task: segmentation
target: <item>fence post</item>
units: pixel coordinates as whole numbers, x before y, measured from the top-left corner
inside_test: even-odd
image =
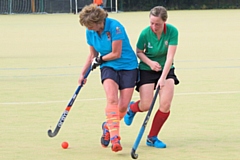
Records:
[[[31,7],[33,14],[35,11],[35,0],[31,0]]]
[[[43,0],[40,0],[40,12],[43,13],[44,11],[44,4]]]
[[[77,0],[75,0],[75,14],[78,14],[78,4]]]
[[[112,13],[112,1],[113,0],[110,0],[110,4],[111,2],[110,7],[111,9],[110,9]]]
[[[72,0],[68,1],[70,2],[70,13],[72,13]]]
[[[9,14],[12,14],[12,0],[9,0]]]

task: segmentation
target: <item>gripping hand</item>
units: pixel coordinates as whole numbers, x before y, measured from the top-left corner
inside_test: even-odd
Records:
[[[102,60],[102,56],[99,57],[95,57],[92,62],[91,69],[92,70],[93,70],[106,61]]]

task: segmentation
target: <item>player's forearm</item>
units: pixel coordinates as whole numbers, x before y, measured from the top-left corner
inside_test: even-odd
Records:
[[[98,56],[98,51],[97,53],[93,46],[90,46],[89,49],[90,52],[89,55],[88,55],[84,65],[82,69],[81,74],[82,76],[85,75],[88,70],[89,67],[91,66],[93,58]]]
[[[150,66],[151,62],[151,60],[141,51],[137,51],[137,57],[142,61],[149,66]]]
[[[108,61],[120,58],[121,57],[122,47],[122,40],[116,40],[118,41],[114,41],[112,44],[112,52],[108,53],[108,54],[103,56],[102,58],[104,61]]]
[[[161,77],[165,79],[166,79],[167,76],[173,63],[174,57],[176,52],[177,46],[169,46],[168,51],[167,57],[164,67],[163,72]]]
[[[169,72],[173,62],[173,57],[168,57],[165,63],[162,73],[161,78],[167,79],[166,78]]]
[[[85,75],[88,70],[89,67],[91,66],[92,60],[94,57],[92,54],[89,54],[83,67],[81,71],[81,75]]]

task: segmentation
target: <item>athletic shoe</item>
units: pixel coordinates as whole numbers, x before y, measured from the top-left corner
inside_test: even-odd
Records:
[[[103,147],[107,147],[109,145],[110,139],[110,134],[108,129],[107,126],[106,122],[103,122],[102,127],[102,129],[103,133],[101,139],[101,144]]]
[[[122,147],[120,143],[121,138],[119,136],[115,136],[111,138],[112,147],[112,151],[117,152],[122,150]]]
[[[124,121],[126,125],[130,126],[132,123],[134,117],[136,113],[131,110],[130,107],[132,103],[133,105],[134,101],[131,101],[128,105],[128,110],[125,116],[124,117]]]
[[[148,137],[146,142],[147,146],[150,146],[158,148],[166,148],[166,144],[161,141],[156,137],[158,136],[154,136],[152,137]]]

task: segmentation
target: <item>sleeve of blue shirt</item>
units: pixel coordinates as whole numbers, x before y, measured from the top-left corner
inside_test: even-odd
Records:
[[[92,34],[90,30],[86,29],[86,36],[87,44],[91,46],[93,46],[92,41],[91,43],[91,38],[89,37],[93,36],[90,34]]]
[[[125,31],[124,27],[118,22],[116,20],[115,23],[112,23],[110,28],[111,28],[112,41],[121,40],[123,40],[124,39]]]

